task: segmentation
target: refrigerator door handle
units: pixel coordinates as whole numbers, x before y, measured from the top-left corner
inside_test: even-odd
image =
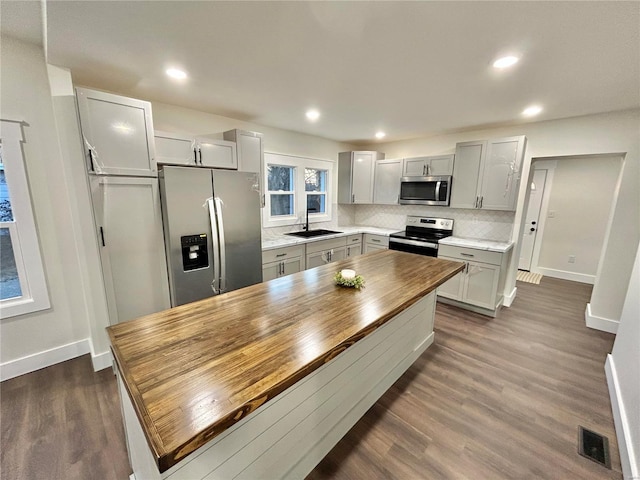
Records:
[[[213,199],[209,198],[207,201],[209,213],[212,234],[211,237],[213,249],[213,279],[211,285],[213,291],[216,295],[220,293],[220,258],[219,245],[218,230],[216,222],[216,213]]]
[[[218,228],[219,246],[219,255],[220,275],[219,292],[222,293],[226,290],[226,263],[225,240],[222,212],[223,202],[219,197],[215,197],[214,202]]]

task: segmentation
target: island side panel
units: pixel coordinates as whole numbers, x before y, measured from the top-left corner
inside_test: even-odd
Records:
[[[132,466],[137,479],[177,479],[280,478],[290,475],[294,478],[303,478],[313,468],[375,402],[406,370],[433,341],[433,326],[436,294],[432,292],[366,337],[238,423],[231,429],[208,443],[162,474],[155,465],[152,475],[148,465],[154,461],[139,424],[130,426],[137,418],[131,406],[125,422],[130,449],[138,454],[130,453]]]

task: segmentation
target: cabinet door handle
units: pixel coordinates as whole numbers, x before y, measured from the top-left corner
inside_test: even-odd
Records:
[[[283,257],[287,255],[287,253],[280,253],[282,254],[278,254],[277,253],[276,258],[281,257]]]
[[[265,194],[263,194],[262,197],[261,203],[261,207],[264,207],[266,204]]]
[[[382,241],[378,239],[371,239],[371,242],[378,243],[379,243]]]
[[[483,196],[481,196],[480,199],[480,203],[479,208],[482,208],[483,204]]]
[[[198,149],[199,155],[199,162],[201,166],[202,164],[202,153],[201,149]]]
[[[347,247],[347,256],[350,256],[350,247]]]
[[[105,243],[103,227],[101,226],[100,225],[100,229],[101,241],[103,247],[107,246],[106,245]]]
[[[426,166],[426,174],[429,175],[430,173],[430,166],[428,163]]]
[[[466,263],[465,266],[465,274],[468,274],[469,270],[469,264],[468,262],[464,262]]]
[[[352,194],[352,203],[355,203],[355,194]]]
[[[194,162],[197,166],[198,162],[197,155],[197,151],[195,147],[194,147],[193,151],[194,155]]]
[[[426,175],[426,165],[423,165],[423,176]]]
[[[460,255],[467,257],[474,257],[474,254],[464,253],[460,253]]]
[[[90,160],[91,170],[91,171],[95,171],[94,160],[93,156],[93,152],[90,148],[88,151],[88,152]]]

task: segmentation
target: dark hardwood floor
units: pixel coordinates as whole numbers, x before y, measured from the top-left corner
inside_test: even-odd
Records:
[[[307,480],[392,478],[397,479],[603,479],[622,477],[604,370],[605,356],[612,348],[614,336],[584,327],[584,310],[592,289],[587,285],[544,277],[540,286],[518,282],[518,295],[511,308],[503,309],[495,320],[438,303],[435,342],[371,409],[310,474]],[[26,479],[128,479],[129,470],[115,379],[110,370],[92,373],[90,359],[86,356],[1,383],[0,388],[1,455],[0,476],[3,480]],[[578,424],[608,436],[611,447],[612,471],[576,454]]]

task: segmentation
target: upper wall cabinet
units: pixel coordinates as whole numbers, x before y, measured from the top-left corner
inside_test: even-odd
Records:
[[[380,159],[384,159],[384,153],[372,151],[339,152],[338,165],[338,203],[345,204],[369,204],[373,203],[373,191],[375,162]]]
[[[526,143],[526,136],[517,136],[492,140],[457,143],[450,207],[455,208],[461,208],[514,211],[516,207],[517,196],[521,169]]]
[[[386,160],[379,160],[375,161],[373,200],[373,204],[399,204],[400,184],[402,173],[403,163],[403,159],[388,159]]]
[[[85,155],[89,172],[99,174],[157,177],[151,107],[149,102],[83,88],[76,88],[76,95]]]
[[[158,163],[176,165],[199,166],[215,168],[237,169],[238,165],[236,151],[236,144],[230,141],[206,138],[201,138],[156,131],[155,136],[155,144]]]
[[[264,148],[263,135],[260,133],[235,129],[233,130],[224,132],[224,139],[236,143],[238,166],[238,171],[253,172],[259,173],[259,185],[256,187],[260,189],[261,206],[265,205],[264,189],[262,187],[262,181],[264,173],[263,167],[264,161]]]
[[[454,166],[454,155],[443,155],[439,156],[418,157],[410,158],[405,158],[403,172],[402,176],[429,176],[452,175]]]

